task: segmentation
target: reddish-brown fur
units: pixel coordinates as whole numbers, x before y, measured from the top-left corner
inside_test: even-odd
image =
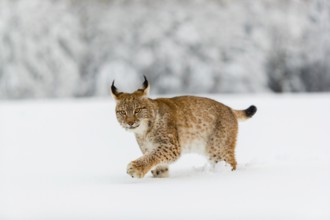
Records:
[[[206,155],[211,163],[215,164],[220,161],[224,161],[228,163],[232,166],[232,170],[236,169],[237,163],[235,157],[235,148],[238,129],[238,120],[243,120],[253,115],[257,109],[253,106],[249,110],[237,111],[223,104],[211,99],[201,97],[185,96],[170,98],[151,99],[147,97],[150,86],[145,78],[144,86],[135,92],[131,93],[118,92],[113,83],[111,91],[113,96],[117,103],[116,108],[117,118],[120,124],[126,129],[134,132],[143,155],[129,164],[126,172],[133,177],[141,178],[149,171],[155,167],[151,174],[156,177],[164,177],[168,175],[168,165],[178,159],[183,152],[197,152]]]

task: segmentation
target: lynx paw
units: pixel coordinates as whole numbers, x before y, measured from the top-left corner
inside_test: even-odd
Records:
[[[128,174],[133,178],[143,178],[145,174],[144,169],[144,168],[140,163],[136,161],[132,161],[132,162],[128,164],[127,169],[127,174]]]
[[[159,167],[155,167],[157,168],[151,171],[151,172],[153,176],[153,177],[158,178],[164,178],[169,176],[169,174],[168,167],[161,166]]]

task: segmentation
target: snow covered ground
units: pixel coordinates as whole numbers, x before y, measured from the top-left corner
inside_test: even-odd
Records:
[[[114,102],[110,99],[91,99],[71,100],[0,102],[0,219],[124,219],[298,219],[315,220],[330,219],[330,149],[329,138],[330,106],[330,94],[296,95],[275,96],[271,95],[245,96],[225,95],[209,96],[237,109],[245,108],[254,103],[259,109],[254,119],[241,123],[237,149],[238,170],[231,173],[230,168],[222,164],[212,171],[203,157],[196,155],[187,155],[171,166],[171,177],[166,179],[153,179],[149,173],[144,179],[133,179],[126,174],[126,164],[140,156],[133,134],[125,132],[117,123],[114,112]]]

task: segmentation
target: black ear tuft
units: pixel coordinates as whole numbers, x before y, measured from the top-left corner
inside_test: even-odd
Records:
[[[115,80],[113,80],[111,87],[111,93],[114,99],[117,99],[120,94],[122,94],[122,92],[119,92],[117,88],[116,88],[114,84],[115,82]]]
[[[144,76],[143,89],[146,89],[148,87],[149,83],[145,75]]]
[[[113,80],[111,87],[112,94],[117,95],[118,91],[114,84],[115,82],[115,80]]]
[[[144,76],[144,81],[142,87],[136,91],[142,92],[143,97],[144,96],[148,96],[150,88],[150,85],[145,75]]]

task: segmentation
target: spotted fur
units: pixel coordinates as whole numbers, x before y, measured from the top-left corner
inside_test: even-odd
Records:
[[[235,148],[238,129],[238,120],[243,120],[252,117],[256,111],[256,107],[252,106],[246,110],[238,111],[214,100],[202,97],[188,96],[182,96],[171,98],[164,98],[152,99],[148,98],[148,94],[150,86],[146,78],[143,87],[132,93],[127,93],[119,92],[113,83],[111,87],[111,93],[116,101],[116,113],[117,119],[122,127],[134,133],[143,155],[137,159],[128,164],[127,173],[133,177],[142,178],[149,171],[153,168],[156,168],[152,171],[153,177],[164,177],[168,176],[168,165],[178,159],[182,153],[189,152],[197,152],[207,156],[212,164],[224,161],[231,165],[233,171],[236,169],[237,163],[235,157]]]

